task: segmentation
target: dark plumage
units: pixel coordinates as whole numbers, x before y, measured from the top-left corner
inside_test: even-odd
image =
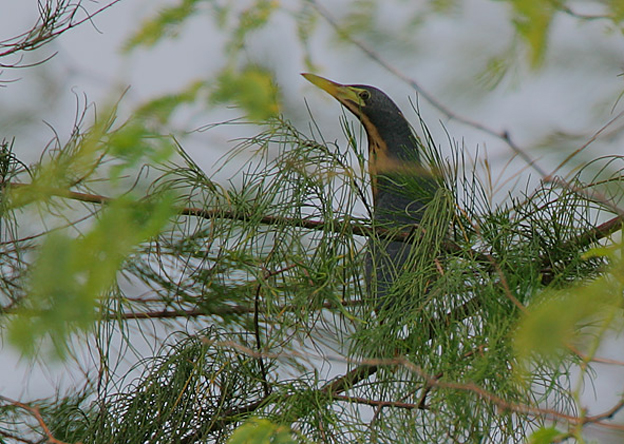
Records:
[[[425,169],[421,161],[421,143],[413,133],[410,126],[397,106],[386,94],[374,87],[366,85],[342,85],[312,74],[302,74],[305,78],[334,97],[360,120],[368,136],[369,150],[369,172],[371,176],[375,224],[385,228],[410,232],[420,223],[426,205],[432,198],[438,185],[429,171]],[[367,262],[367,282],[369,291],[377,296],[380,308],[391,303],[393,292],[392,287],[397,277],[408,262],[413,244],[393,241],[382,242],[383,248],[378,247],[379,243],[370,241],[369,246],[369,256]]]

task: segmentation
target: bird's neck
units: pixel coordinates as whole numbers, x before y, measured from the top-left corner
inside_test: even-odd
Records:
[[[425,169],[420,160],[420,145],[405,121],[403,125],[397,124],[385,128],[373,137],[369,137],[369,172],[373,183],[375,214],[375,219],[385,225],[392,226],[405,226],[419,223],[426,203],[431,199],[432,179],[430,172]]]
[[[415,136],[406,120],[405,120],[401,114],[400,118],[392,119],[390,124],[385,124],[378,131],[379,139],[383,141],[387,147],[387,157],[401,162],[416,163],[420,163],[420,147]]]
[[[400,122],[404,125],[392,125],[380,131],[375,128],[368,128],[369,156],[369,172],[373,181],[379,176],[401,174],[413,174],[422,173],[423,167],[420,161],[420,147],[416,138],[412,133],[406,122]]]

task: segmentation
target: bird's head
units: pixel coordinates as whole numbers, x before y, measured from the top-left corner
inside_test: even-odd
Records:
[[[304,73],[303,77],[335,98],[361,121],[368,137],[369,153],[369,169],[374,204],[380,209],[376,217],[387,222],[412,224],[414,220],[419,220],[422,215],[417,215],[423,208],[423,201],[430,199],[434,181],[431,172],[419,161],[423,147],[417,136],[413,133],[409,124],[395,103],[384,93],[375,87],[357,84],[351,85],[343,85],[313,74]]]
[[[397,106],[385,93],[374,87],[366,85],[343,85],[313,74],[303,73],[303,77],[335,98],[346,108],[358,118],[364,127],[369,139],[369,148],[372,154],[385,157],[406,160],[414,160],[418,156],[416,140],[411,131],[410,126]]]
[[[301,75],[315,85],[325,91],[337,100],[357,117],[366,128],[368,122],[376,127],[380,127],[396,119],[404,120],[402,113],[394,102],[383,92],[373,86],[356,84],[354,85],[344,85],[316,75],[307,73]]]

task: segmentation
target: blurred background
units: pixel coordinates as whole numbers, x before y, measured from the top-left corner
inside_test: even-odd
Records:
[[[316,125],[326,140],[347,146],[339,119],[346,114],[335,101],[305,81],[299,73],[312,72],[342,83],[359,83],[377,86],[391,96],[417,129],[419,125],[417,110],[445,155],[452,156],[454,145],[477,164],[482,180],[490,183],[493,202],[505,200],[507,193],[523,193],[546,174],[565,176],[590,160],[605,155],[622,153],[622,74],[624,67],[624,41],[616,2],[582,1],[565,3],[479,0],[384,1],[298,0],[270,1],[181,1],[123,0],[116,2],[82,2],[74,20],[99,13],[40,48],[0,59],[0,135],[13,140],[15,153],[24,163],[36,162],[52,139],[67,140],[82,112],[89,123],[99,112],[118,103],[121,117],[147,110],[163,133],[174,135],[192,159],[208,174],[225,185],[236,166],[218,170],[219,160],[243,139],[261,132],[263,119],[278,114],[306,134]],[[2,343],[0,393],[16,399],[52,396],[58,384],[70,386],[80,380],[80,373],[67,370],[66,364],[40,366],[24,360],[8,345]],[[6,41],[29,31],[41,17],[38,1],[0,0],[0,41]],[[597,384],[584,392],[593,414],[614,404],[613,381],[621,381],[624,375],[620,366],[596,366],[602,372]],[[620,347],[606,344],[602,356],[622,359]],[[256,95],[245,91],[248,84],[256,85]],[[177,98],[169,109],[167,98]]]

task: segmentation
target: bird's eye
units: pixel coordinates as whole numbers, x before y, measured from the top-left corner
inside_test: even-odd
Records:
[[[363,90],[359,92],[358,95],[363,101],[367,101],[371,96],[369,91]]]

